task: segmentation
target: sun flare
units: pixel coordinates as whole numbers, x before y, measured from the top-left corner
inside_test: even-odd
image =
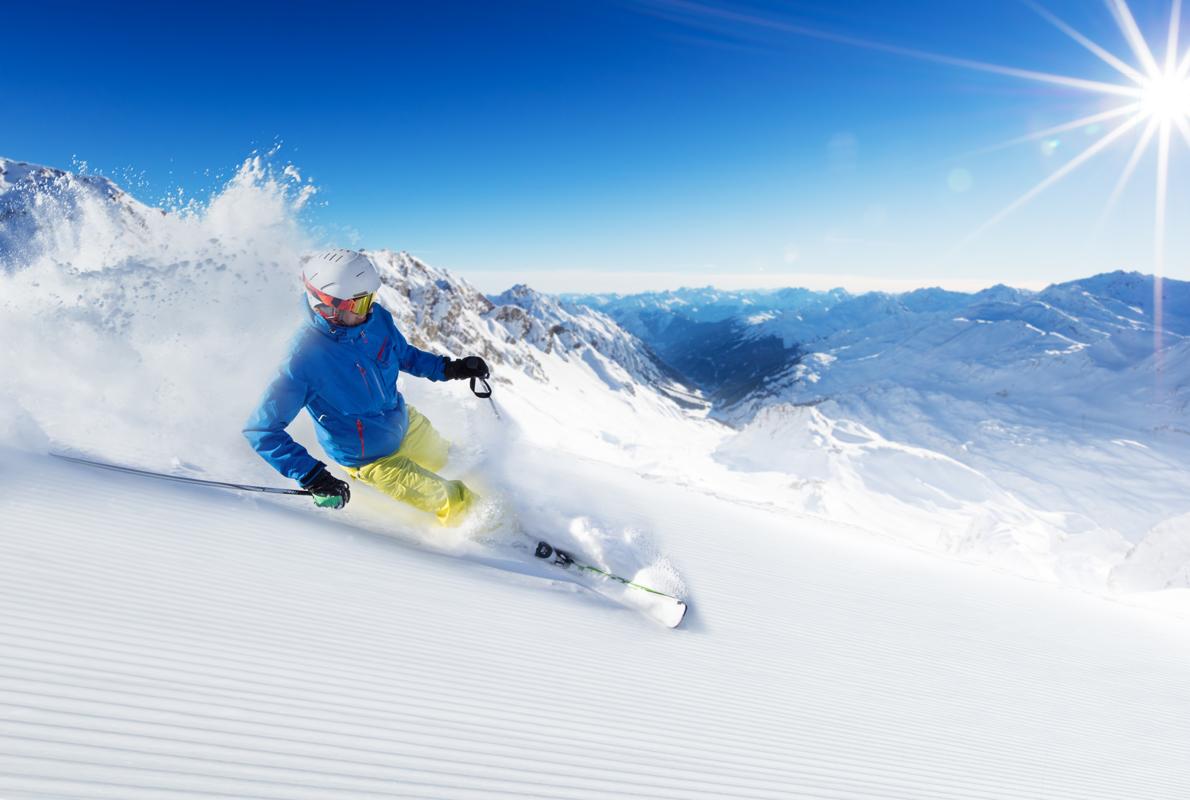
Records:
[[[1152,118],[1165,122],[1175,122],[1190,118],[1190,77],[1182,76],[1175,71],[1171,71],[1146,81],[1142,86],[1141,105],[1142,113]]]
[[[1144,155],[1152,148],[1156,150],[1153,268],[1156,281],[1154,304],[1159,328],[1163,311],[1160,285],[1165,269],[1169,169],[1178,137],[1190,148],[1190,50],[1179,52],[1182,0],[1171,0],[1169,21],[1160,58],[1140,30],[1126,0],[1104,0],[1132,54],[1131,63],[1094,42],[1034,0],[1022,0],[1038,14],[1119,73],[1123,80],[1115,83],[1015,70],[1010,74],[1124,100],[1102,111],[1002,143],[999,147],[1046,139],[1058,132],[1078,129],[1093,130],[1092,126],[1112,119],[1106,131],[1079,153],[981,225],[963,241],[967,243],[1128,136],[1135,142],[1116,183],[1106,200],[1101,220],[1109,216]],[[972,67],[1003,72],[1008,68],[969,63]]]

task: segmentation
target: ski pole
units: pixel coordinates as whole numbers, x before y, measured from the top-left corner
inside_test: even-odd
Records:
[[[492,398],[492,390],[490,385],[485,378],[473,377],[470,380],[470,387],[475,396],[481,399],[487,399],[493,412],[498,420],[502,421],[502,417],[499,412]],[[483,385],[483,390],[477,389],[476,385],[477,381]]]
[[[60,453],[49,453],[54,457],[80,464],[131,474],[183,483],[221,488],[274,494],[297,495],[311,495],[310,490],[272,487],[242,484],[209,480],[173,475],[87,459]]]

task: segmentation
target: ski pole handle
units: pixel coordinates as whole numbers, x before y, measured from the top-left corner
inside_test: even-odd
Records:
[[[470,388],[474,395],[481,399],[487,399],[491,397],[492,393],[492,389],[486,379],[479,377],[470,377]],[[477,388],[477,382],[483,386],[482,390]]]
[[[497,419],[502,420],[502,416],[498,410],[492,397],[492,388],[486,379],[479,377],[472,377],[470,380],[470,386],[471,390],[477,398],[488,400],[491,408]],[[477,382],[484,387],[481,389],[477,388]]]

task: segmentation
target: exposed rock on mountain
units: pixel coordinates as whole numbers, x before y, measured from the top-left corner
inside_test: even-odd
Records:
[[[588,308],[567,309],[553,298],[520,284],[490,299],[466,281],[431,266],[406,253],[383,250],[368,253],[380,269],[384,286],[381,299],[420,346],[452,353],[479,353],[493,363],[510,365],[541,381],[550,380],[541,357],[554,355],[566,361],[580,360],[613,390],[634,393],[639,386],[658,391],[681,404],[698,404],[678,376],[655,356],[646,345],[607,316]]]

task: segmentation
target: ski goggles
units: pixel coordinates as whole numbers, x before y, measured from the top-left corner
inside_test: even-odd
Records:
[[[369,293],[361,294],[349,299],[342,299],[336,298],[320,290],[303,277],[303,282],[308,291],[316,297],[321,303],[338,311],[347,311],[360,316],[366,316],[375,301],[375,293]]]

